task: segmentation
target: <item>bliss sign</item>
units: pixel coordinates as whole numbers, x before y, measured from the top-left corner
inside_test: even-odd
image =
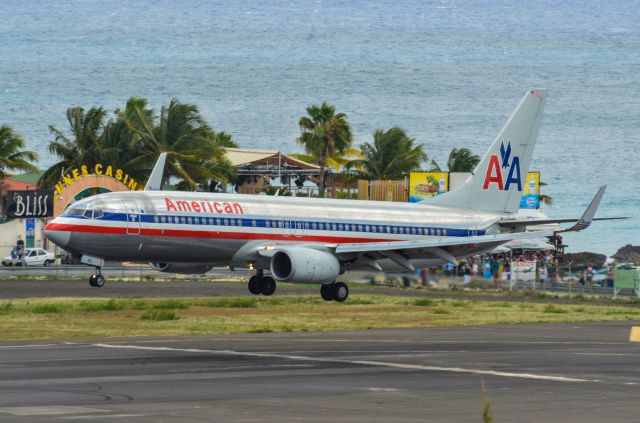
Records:
[[[517,184],[518,191],[522,191],[522,179],[520,167],[520,160],[519,156],[515,156],[511,157],[511,145],[510,140],[505,148],[503,139],[500,149],[500,156],[494,154],[490,156],[483,187],[483,190],[488,190],[492,184],[496,184],[498,189],[502,191],[508,191],[512,184]]]
[[[21,191],[8,191],[8,198],[7,217],[12,218],[20,218],[53,217],[53,190],[23,190]]]

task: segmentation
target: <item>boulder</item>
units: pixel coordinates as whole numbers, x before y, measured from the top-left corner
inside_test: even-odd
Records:
[[[631,263],[636,265],[640,264],[640,246],[634,246],[629,244],[619,249],[612,257],[618,262],[621,263]]]
[[[590,252],[581,252],[577,253],[564,253],[560,259],[560,266],[570,266],[574,269],[578,270],[585,269],[590,266],[593,267],[600,267],[604,266],[607,257],[603,254],[599,254]]]

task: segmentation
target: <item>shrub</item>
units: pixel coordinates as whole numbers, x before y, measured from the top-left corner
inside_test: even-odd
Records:
[[[155,309],[161,310],[165,309],[169,310],[174,309],[188,309],[189,305],[183,301],[175,299],[164,300],[153,304],[152,308]]]
[[[142,320],[163,321],[179,320],[180,318],[174,311],[168,310],[152,310],[144,313],[141,317]]]
[[[45,303],[34,305],[30,310],[34,313],[40,314],[57,313],[63,313],[69,310],[70,307],[68,305],[52,303]]]
[[[546,313],[558,313],[556,314],[568,313],[568,310],[554,305],[552,304],[548,304],[544,307],[543,312]]]
[[[79,304],[79,310],[89,312],[108,311],[117,311],[121,310],[125,308],[125,303],[114,299],[110,299],[107,301],[84,301]]]
[[[434,304],[435,302],[433,299],[424,297],[426,298],[419,298],[414,301],[414,305],[417,306],[430,306]]]
[[[445,314],[451,314],[451,311],[445,308],[435,308],[434,310],[433,308],[433,313],[436,314],[444,315]]]
[[[0,303],[0,315],[3,315],[8,314],[15,310],[15,306],[10,302],[2,302],[4,303]]]
[[[258,299],[249,297],[241,297],[237,298],[225,298],[211,299],[202,301],[195,303],[199,306],[213,308],[252,308],[256,307],[258,303]]]

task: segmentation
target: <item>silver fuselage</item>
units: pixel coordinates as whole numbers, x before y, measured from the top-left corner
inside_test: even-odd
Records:
[[[188,192],[154,191],[101,194],[75,203],[46,226],[46,234],[54,243],[72,252],[112,260],[162,262],[206,263],[213,265],[247,265],[249,260],[244,252],[257,245],[272,243],[328,245],[388,241],[417,240],[450,237],[462,237],[499,233],[501,228],[497,223],[508,215],[419,204],[365,201]],[[438,259],[422,261],[417,265],[431,265],[443,261]],[[395,270],[390,262],[387,270]]]

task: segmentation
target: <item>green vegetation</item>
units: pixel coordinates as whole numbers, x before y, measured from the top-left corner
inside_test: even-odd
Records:
[[[49,126],[54,137],[49,146],[49,151],[58,157],[59,161],[49,168],[39,180],[40,187],[53,187],[63,172],[85,165],[90,168],[99,162],[123,170],[140,183],[144,182],[160,154],[167,152],[165,179],[177,178],[179,188],[192,190],[198,184],[206,184],[209,180],[226,181],[234,178],[234,171],[224,152],[224,148],[236,146],[229,135],[223,132],[217,132],[205,122],[195,105],[182,103],[175,99],[161,107],[159,114],[147,106],[147,100],[131,97],[123,110],[116,110],[113,118],[108,119],[108,111],[101,107],[93,107],[86,111],[81,107],[72,107],[67,110],[68,131]]]
[[[417,306],[430,306],[434,304],[435,302],[433,299],[429,298],[419,298],[414,301],[414,305]]]
[[[476,155],[466,148],[455,148],[451,150],[448,158],[447,165],[448,171],[453,172],[472,172],[480,161],[481,160],[480,156]],[[431,171],[442,171],[441,167],[433,159],[431,162]]]
[[[389,328],[551,322],[578,322],[640,319],[640,307],[614,304],[556,304],[522,301],[466,300],[424,297],[419,298],[353,294],[346,303],[327,303],[315,294],[309,295],[266,297],[224,297],[159,299],[149,298],[80,299],[74,298],[0,301],[0,339],[47,339],[136,336],[198,335],[216,333],[255,333],[292,331],[358,330],[376,328]]]
[[[484,381],[481,381],[481,391],[483,400],[482,413],[482,419],[483,423],[494,423],[492,407],[493,402],[490,398],[488,391],[485,386]]]
[[[14,131],[9,125],[2,125],[0,128],[0,181],[5,177],[8,170],[18,170],[32,172],[36,170],[35,166],[31,163],[37,160],[37,155],[35,152],[24,150],[25,142],[23,138],[14,132]]]
[[[179,320],[180,318],[174,311],[166,310],[152,310],[144,313],[140,318],[141,320],[162,321],[166,321]]]
[[[365,143],[360,146],[363,158],[354,160],[349,163],[349,168],[361,169],[360,173],[363,178],[372,180],[393,179],[401,179],[410,172],[419,168],[422,162],[428,159],[422,145],[414,145],[415,139],[408,136],[402,128],[393,127],[388,130],[377,129],[374,133],[373,144]]]
[[[336,113],[336,108],[324,101],[320,106],[312,105],[306,108],[308,115],[300,118],[299,123],[301,134],[297,141],[303,145],[307,154],[317,159],[317,163],[320,168],[320,179],[318,189],[318,197],[324,197],[326,188],[326,180],[325,173],[329,158],[339,157],[347,153],[352,144],[353,136],[345,113]]]

